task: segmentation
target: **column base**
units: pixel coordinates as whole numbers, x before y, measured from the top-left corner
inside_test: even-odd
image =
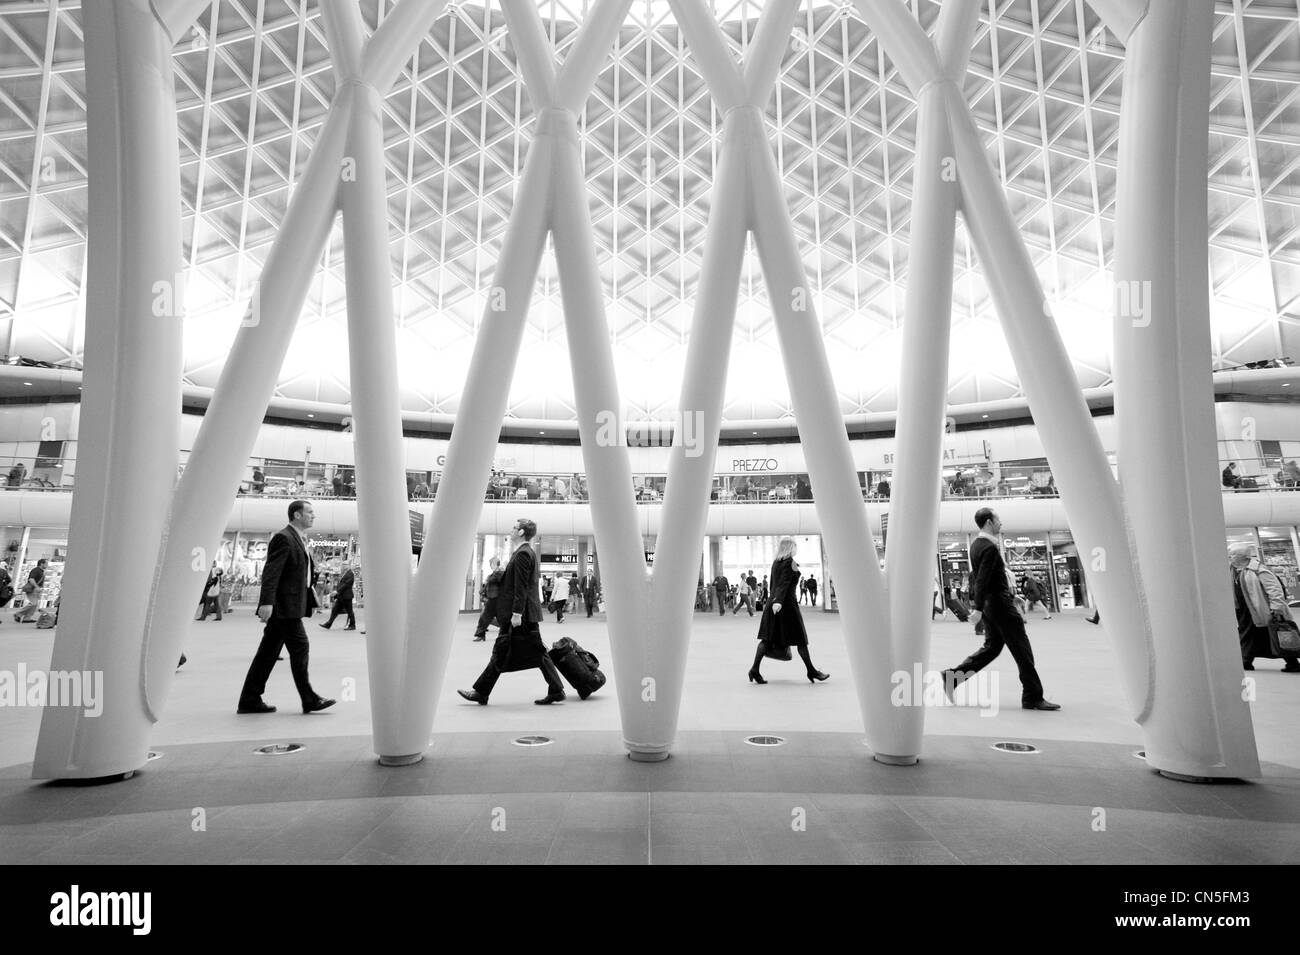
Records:
[[[1209,777],[1184,774],[1167,770],[1157,769],[1156,772],[1163,777],[1176,781],[1191,783],[1208,784],[1228,782],[1236,782],[1241,781],[1234,777]]]
[[[628,758],[634,761],[647,763],[663,761],[667,759],[670,755],[667,750],[646,752],[629,750],[628,754]]]
[[[387,755],[380,755],[377,760],[381,766],[390,767],[399,767],[413,765],[423,760],[424,757],[422,753],[415,753],[415,754],[391,756]]]
[[[894,755],[878,753],[872,753],[872,759],[883,764],[897,766],[912,766],[918,763],[918,756],[914,755]]]
[[[95,777],[60,777],[52,779],[48,783],[57,786],[95,786],[115,783],[130,780],[136,774],[137,770],[129,770],[123,772]]]

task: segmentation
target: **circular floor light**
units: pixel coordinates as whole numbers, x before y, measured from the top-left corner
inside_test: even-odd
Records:
[[[1003,752],[1015,754],[1037,754],[1041,752],[1038,748],[1030,744],[1018,742],[1002,741],[992,744],[991,748]]]
[[[772,735],[755,735],[746,737],[744,741],[749,745],[768,747],[783,745],[786,741],[784,738]]]
[[[162,758],[164,754],[160,752],[154,751],[149,751],[147,755],[147,762],[156,760]]]
[[[517,738],[512,741],[514,745],[530,747],[531,746],[542,746],[554,743],[553,739],[545,736],[537,735],[530,735]]]
[[[282,743],[280,744],[271,744],[260,747],[254,750],[254,754],[265,755],[282,755],[299,752],[305,749],[304,745],[295,743]]]
[[[1132,753],[1134,757],[1145,761],[1147,757],[1146,750],[1139,750]]]

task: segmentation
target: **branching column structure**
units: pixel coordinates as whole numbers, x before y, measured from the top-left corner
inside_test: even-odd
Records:
[[[1142,575],[1133,542],[1148,536],[1137,530],[1154,520],[1159,528],[1183,527],[1186,540],[1195,515],[1221,513],[1221,502],[1211,506],[1198,477],[1188,477],[1187,497],[1127,507],[1110,469],[1040,283],[957,84],[945,76],[938,52],[902,4],[856,0],[858,8],[918,99],[939,84],[944,97],[963,212],[1060,492],[1072,532],[1088,565],[1091,583],[1115,644],[1125,689],[1136,720],[1144,729],[1149,765],[1172,773],[1201,777],[1258,775],[1248,710],[1227,691],[1237,689],[1207,669],[1206,641],[1191,647],[1184,632],[1159,641],[1153,637],[1153,620],[1169,612],[1169,603],[1148,604],[1156,592]],[[1198,187],[1204,209],[1204,143],[1200,144],[1200,185],[1191,187],[1191,174],[1181,180],[1182,194],[1170,185],[1163,206],[1147,221],[1128,219],[1120,225],[1165,266],[1166,290],[1173,301],[1179,260],[1190,275],[1195,256],[1176,252],[1175,236],[1154,226],[1173,217],[1171,202]],[[1209,392],[1208,347],[1199,383],[1194,383],[1186,355],[1197,348],[1190,342],[1179,356],[1148,340],[1142,374],[1151,374],[1150,366],[1166,367],[1166,380],[1178,386],[1151,399],[1144,411],[1177,403],[1178,390]],[[1171,456],[1139,479],[1151,482],[1174,462],[1213,454],[1213,439],[1187,423],[1186,410],[1179,405],[1166,411],[1177,421],[1177,436],[1169,438]],[[1207,98],[1194,125],[1194,101],[1178,110],[1175,79],[1141,99],[1148,110],[1167,115],[1189,141],[1204,137]],[[1188,81],[1208,67],[1208,32],[1195,56],[1195,28],[1150,34],[1153,48],[1182,45]],[[1225,576],[1221,563],[1197,563],[1202,592],[1221,594]],[[1198,231],[1201,279],[1185,279],[1177,291],[1187,298],[1205,293],[1204,217]],[[1143,76],[1126,76],[1127,135],[1155,144],[1156,132],[1132,129],[1130,98]],[[1104,9],[1130,28],[1138,20],[1134,8],[1111,2]],[[1149,153],[1148,178],[1168,176],[1168,159]],[[1170,342],[1179,336],[1172,300],[1164,334]],[[1158,564],[1154,551],[1146,566],[1163,575],[1184,562]],[[1134,422],[1129,433],[1150,441],[1158,437]],[[1201,301],[1202,330],[1189,335],[1208,334],[1208,317]],[[1196,162],[1195,150],[1180,161],[1184,172]],[[1156,672],[1170,674],[1157,688]],[[1117,362],[1117,388],[1124,364]],[[974,5],[978,0],[948,0]]]
[[[140,344],[115,341],[86,349],[86,410],[107,417],[101,426],[83,417],[85,461],[120,461],[103,476],[79,477],[78,508],[103,508],[105,524],[74,518],[68,550],[98,564],[84,603],[70,562],[71,619],[58,630],[53,667],[105,669],[105,716],[87,720],[72,710],[45,709],[33,775],[37,778],[97,777],[135,770],[146,761],[149,732],[167,696],[193,611],[236,495],[346,185],[374,196],[377,96],[389,88],[447,0],[403,0],[362,48],[352,0],[322,0],[337,74],[344,78],[273,244],[183,474],[172,493],[179,436],[180,332],[145,311],[161,275],[169,282],[180,270],[179,174],[169,45],[135,0],[128,4],[89,4],[88,60],[113,43],[130,52],[130,59],[97,62],[104,72],[90,87],[113,90],[124,114],[104,113],[121,130],[92,132],[92,148],[113,138],[114,148],[128,157],[150,156],[145,169],[92,156],[93,195],[112,195],[120,182],[139,186],[98,218],[101,228],[91,236],[91,256],[102,254],[118,241],[123,259],[100,273],[100,285],[117,289],[114,315],[104,329],[140,336]],[[356,396],[358,446],[375,448],[376,468],[391,467],[393,441],[401,448],[396,413],[396,376],[377,349],[393,350],[391,306],[365,319],[351,314],[354,380],[360,369],[374,395]],[[398,627],[409,587],[409,566],[400,575],[368,574],[371,605],[394,605],[369,637],[371,679],[392,674],[404,634]],[[359,494],[372,498],[360,511],[368,563],[385,566],[394,542],[391,489],[361,464]],[[388,261],[364,260],[353,240],[348,247],[349,308],[377,306],[376,280],[391,288]],[[362,230],[362,245],[388,241],[344,191],[345,227]],[[175,36],[205,5],[154,1]],[[373,693],[375,728],[391,724],[392,695]],[[137,13],[128,25],[100,19],[101,7]],[[134,539],[150,553],[135,561],[120,548]],[[359,331],[382,340],[374,349],[357,340]],[[151,86],[141,89],[132,76],[146,70]],[[97,335],[98,316],[90,315],[87,336]],[[152,581],[142,577],[140,567],[156,566]],[[353,122],[355,104],[369,114]],[[103,402],[91,400],[101,380]],[[122,240],[112,233],[120,216]]]
[[[664,509],[695,508],[704,516],[720,424],[725,377],[718,370],[715,356],[728,354],[746,233],[754,233],[826,546],[835,573],[836,591],[868,743],[881,761],[915,763],[917,749],[909,744],[906,709],[890,706],[890,677],[894,669],[888,626],[887,597],[825,349],[763,117],[763,108],[773,91],[798,6],[797,0],[775,0],[764,9],[742,72],[728,53],[722,31],[701,0],[670,0],[676,19],[724,119],[723,137],[687,360],[682,409],[703,409],[707,444],[703,456],[693,461],[674,448]],[[682,561],[694,580],[695,562]],[[664,550],[664,533],[656,556]]]
[[[630,0],[607,0],[595,5],[558,74],[534,4],[505,4],[510,34],[538,119],[485,311],[433,515],[430,537],[446,545],[424,555],[418,572],[414,600],[434,611],[427,619],[429,632],[411,634],[402,696],[409,720],[402,745],[424,747],[442,685],[455,617],[454,584],[462,556],[471,541],[508,396],[508,384],[518,359],[523,327],[547,233],[554,238],[583,452],[607,606],[613,666],[626,747],[634,759],[652,761],[666,758],[675,733],[706,510],[666,505],[653,576],[647,569],[632,488],[631,468],[588,206],[577,117],[630,6]],[[712,453],[695,451],[707,477],[692,499],[706,501]],[[684,455],[678,428],[674,456]],[[681,481],[669,475],[669,496]],[[687,380],[708,381],[708,370]],[[682,408],[700,407],[685,400]]]

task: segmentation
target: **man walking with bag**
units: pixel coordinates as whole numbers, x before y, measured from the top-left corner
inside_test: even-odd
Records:
[[[489,663],[471,690],[457,690],[458,694],[466,700],[485,705],[501,673],[540,668],[548,688],[547,696],[533,701],[540,706],[564,700],[566,695],[558,672],[542,640],[538,626],[543,613],[538,594],[539,566],[530,543],[536,533],[536,523],[527,519],[520,519],[513,526],[510,537],[514,550],[503,574],[497,604],[499,633]]]

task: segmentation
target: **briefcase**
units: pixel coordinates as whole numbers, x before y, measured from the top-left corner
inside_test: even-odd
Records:
[[[1300,656],[1300,627],[1292,620],[1279,620],[1275,618],[1269,621],[1268,628],[1271,652],[1276,656],[1290,655],[1295,654]]]

